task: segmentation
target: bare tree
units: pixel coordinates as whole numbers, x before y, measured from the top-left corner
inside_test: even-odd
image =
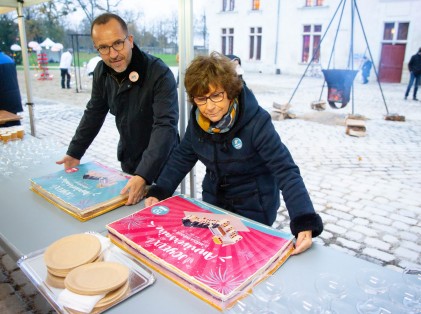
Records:
[[[92,23],[97,14],[104,12],[118,12],[118,6],[122,0],[76,0],[89,22]]]
[[[194,27],[194,32],[202,37],[203,41],[203,47],[206,48],[207,46],[207,39],[208,33],[206,19],[206,13],[204,10],[203,15],[202,15],[198,18],[195,20]]]
[[[175,11],[173,11],[167,23],[168,23],[168,38],[169,42],[177,43],[178,41],[178,13]]]

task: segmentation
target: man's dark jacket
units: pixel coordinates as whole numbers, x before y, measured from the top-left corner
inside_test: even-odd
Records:
[[[413,55],[410,60],[408,64],[409,71],[414,73],[414,75],[421,75],[421,55],[420,53],[416,53],[418,54]]]
[[[259,106],[256,99],[245,84],[239,98],[239,111],[237,119],[232,129],[226,133],[210,134],[202,130],[196,121],[195,111],[197,107],[193,106],[185,135],[179,146],[173,152],[157,181],[151,188],[148,194],[161,200],[171,196],[179,183],[199,159],[206,167],[206,173],[202,186],[202,196],[204,201],[268,225],[272,225],[276,217],[280,202],[280,189],[291,219],[291,231],[295,235],[304,230],[312,230],[315,237],[323,231],[323,226],[320,216],[316,214],[313,206],[297,166],[294,162],[287,148],[282,142],[272,123],[269,113]]]
[[[118,146],[117,156],[122,166],[122,170],[128,173],[139,175],[150,184],[156,179],[172,150],[179,143],[178,132],[178,102],[176,82],[173,73],[161,60],[140,50],[134,45],[131,63],[125,73],[130,74],[136,72],[139,76],[138,80],[133,82],[127,77],[120,83],[115,79],[110,68],[102,61],[97,64],[93,76],[92,95],[76,132],[69,146],[67,154],[77,159],[81,158],[98,133],[103,124],[108,111],[115,116],[116,125],[120,135]],[[110,154],[108,150],[103,154]]]

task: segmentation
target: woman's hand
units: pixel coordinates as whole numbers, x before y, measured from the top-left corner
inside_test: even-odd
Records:
[[[306,231],[303,231],[298,233],[298,235],[297,239],[295,243],[295,248],[291,255],[296,255],[305,251],[311,247],[312,243],[312,231],[310,230]]]
[[[148,197],[145,201],[145,207],[148,207],[153,205],[159,202],[159,200],[157,198],[153,197]]]

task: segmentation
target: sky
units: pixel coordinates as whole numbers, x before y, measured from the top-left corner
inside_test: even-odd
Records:
[[[120,10],[134,10],[141,9],[144,13],[144,17],[147,22],[151,22],[157,20],[161,17],[170,17],[173,12],[178,12],[179,0],[122,0],[120,3]],[[207,0],[192,0],[193,5],[194,15],[198,15],[203,12],[204,2]],[[81,12],[77,12],[70,15],[70,23],[73,25],[78,25],[85,15]]]

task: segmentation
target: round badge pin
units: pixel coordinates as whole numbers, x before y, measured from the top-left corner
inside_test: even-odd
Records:
[[[139,78],[139,74],[137,72],[133,71],[129,74],[129,80],[132,82],[136,82]]]
[[[242,143],[241,139],[237,138],[234,138],[232,141],[232,146],[236,149],[238,150],[242,148]]]
[[[165,215],[169,212],[169,208],[166,206],[159,205],[157,206],[152,207],[151,212],[155,215],[160,215],[158,216]]]

